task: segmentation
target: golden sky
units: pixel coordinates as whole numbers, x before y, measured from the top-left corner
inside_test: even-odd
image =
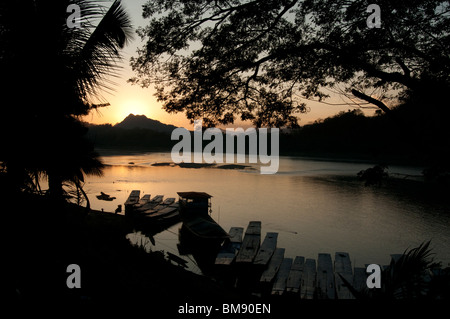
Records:
[[[131,56],[137,56],[136,49],[144,44],[140,38],[136,35],[134,40],[123,51],[123,56],[122,69],[118,78],[114,79],[116,84],[114,92],[104,92],[103,96],[110,104],[110,106],[98,109],[82,119],[85,121],[97,124],[115,124],[122,121],[128,114],[132,113],[136,115],[141,114],[166,124],[172,124],[179,127],[184,127],[188,129],[193,129],[193,125],[186,118],[183,113],[173,114],[169,114],[162,109],[162,104],[155,99],[153,87],[144,89],[137,85],[131,85],[126,81],[134,75],[129,64],[129,60]],[[333,115],[341,111],[345,111],[352,108],[348,105],[330,105],[314,102],[308,102],[307,105],[311,111],[300,116],[300,126],[314,121],[320,118],[325,118]],[[134,27],[143,26],[147,23],[142,17],[141,12],[141,6],[148,0],[122,0],[124,5],[130,13]],[[340,98],[336,97],[326,101],[332,103],[341,103],[343,102]],[[373,110],[364,113],[368,115],[373,114]]]

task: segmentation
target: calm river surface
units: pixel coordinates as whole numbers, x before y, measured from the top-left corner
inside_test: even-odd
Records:
[[[212,195],[212,216],[227,232],[231,226],[246,227],[250,220],[262,221],[262,239],[266,232],[279,232],[278,247],[285,247],[287,257],[303,256],[307,258],[317,258],[318,253],[326,252],[334,256],[335,251],[344,251],[349,253],[353,265],[361,267],[368,263],[389,264],[390,254],[401,253],[406,249],[415,247],[424,241],[431,240],[435,258],[446,266],[450,263],[450,207],[448,200],[441,200],[421,182],[413,181],[414,177],[403,180],[398,179],[382,187],[366,187],[356,177],[356,173],[377,163],[357,163],[317,160],[295,157],[280,157],[280,168],[276,175],[261,175],[259,169],[229,170],[214,168],[203,168],[197,169],[166,166],[151,166],[152,163],[171,162],[170,153],[147,153],[141,154],[103,156],[106,166],[103,177],[89,177],[85,186],[90,198],[92,208],[113,212],[119,203],[123,205],[131,190],[140,190],[142,194],[161,195],[178,198],[177,191],[203,191]],[[156,247],[149,245],[148,249],[169,251],[177,254],[179,224],[155,236]],[[419,176],[422,168],[399,167],[389,167],[390,176],[398,174]],[[100,201],[95,196],[102,191],[116,198],[113,202]],[[136,235],[129,238],[136,241],[140,238]]]

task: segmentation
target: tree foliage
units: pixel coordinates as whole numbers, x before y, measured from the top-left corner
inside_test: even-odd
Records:
[[[439,112],[445,108],[440,104],[450,82],[450,6],[448,1],[421,0],[405,1],[381,0],[377,2],[381,9],[381,28],[368,28],[367,19],[370,14],[366,12],[370,1],[318,0],[273,0],[221,1],[151,0],[144,5],[143,16],[150,19],[146,27],[139,29],[139,34],[146,43],[131,62],[137,76],[129,80],[143,86],[156,85],[156,95],[168,112],[185,112],[189,119],[203,118],[204,123],[211,125],[232,123],[235,119],[250,120],[257,126],[297,126],[297,114],[308,111],[307,102],[312,99],[322,101],[333,92],[345,94],[358,103],[374,104],[386,112],[390,111],[389,104],[398,99],[419,101],[423,108],[436,108]],[[425,98],[433,97],[432,106],[423,104]]]
[[[101,174],[102,164],[85,135],[87,131],[78,118],[107,103],[100,93],[104,90],[112,88],[111,78],[117,74],[117,62],[121,59],[120,50],[132,36],[131,22],[119,0],[113,2],[108,8],[102,5],[102,1],[82,0],[71,1],[67,0],[28,0],[2,2],[0,6],[0,67],[2,71],[2,115],[0,119],[0,133],[2,140],[0,160],[10,178],[16,180],[18,188],[26,181],[37,182],[37,178],[22,178],[26,176],[47,176],[49,181],[49,187],[57,196],[61,195],[63,181],[69,181],[79,186],[84,182],[84,174]],[[71,13],[67,11],[69,4],[76,4],[80,10],[80,27],[71,28],[67,22]]]

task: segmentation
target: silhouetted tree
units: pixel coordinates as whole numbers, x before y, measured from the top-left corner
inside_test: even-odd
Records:
[[[381,272],[381,289],[369,289],[366,287],[359,290],[354,288],[346,279],[341,276],[342,280],[346,283],[353,295],[358,299],[402,300],[448,299],[449,277],[449,268],[441,269],[440,263],[435,262],[432,251],[430,247],[430,241],[420,243],[418,247],[407,250],[397,259],[392,259],[390,265]]]
[[[0,158],[10,177],[31,174],[43,174],[48,177],[49,191],[54,197],[59,198],[63,195],[62,185],[65,180],[81,186],[84,174],[101,174],[102,164],[89,141],[85,137],[86,130],[79,121],[79,117],[107,104],[100,91],[112,88],[111,77],[117,74],[120,50],[133,35],[130,20],[122,5],[120,0],[114,1],[107,10],[100,2],[89,0],[55,0],[51,1],[33,0],[2,2],[0,6],[0,64],[3,87],[2,92],[2,115],[0,121],[0,132],[3,142]],[[68,10],[69,4],[76,4],[80,10],[80,20],[74,21],[76,11]],[[74,27],[73,22],[79,22],[79,26]]]
[[[144,7],[143,16],[152,20],[137,32],[147,42],[131,63],[138,76],[129,80],[144,86],[155,84],[157,91],[156,95],[168,112],[184,112],[191,119],[203,117],[204,122],[211,125],[217,123],[228,124],[238,118],[252,121],[257,126],[265,125],[276,126],[297,124],[296,114],[307,111],[306,101],[310,99],[322,100],[328,97],[329,89],[377,106],[385,112],[390,112],[388,100],[393,99],[415,97],[424,112],[448,114],[444,99],[450,85],[449,31],[450,21],[450,6],[448,1],[419,0],[409,1],[377,0],[381,10],[381,28],[369,28],[367,22],[370,15],[367,11],[370,1],[314,0],[195,1],[179,0],[151,0]],[[422,103],[432,96],[432,103]]]

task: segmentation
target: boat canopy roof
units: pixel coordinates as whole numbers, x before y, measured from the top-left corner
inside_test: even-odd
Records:
[[[196,192],[193,191],[189,192],[177,192],[177,193],[181,198],[192,199],[208,199],[212,197],[212,196],[204,192]]]

